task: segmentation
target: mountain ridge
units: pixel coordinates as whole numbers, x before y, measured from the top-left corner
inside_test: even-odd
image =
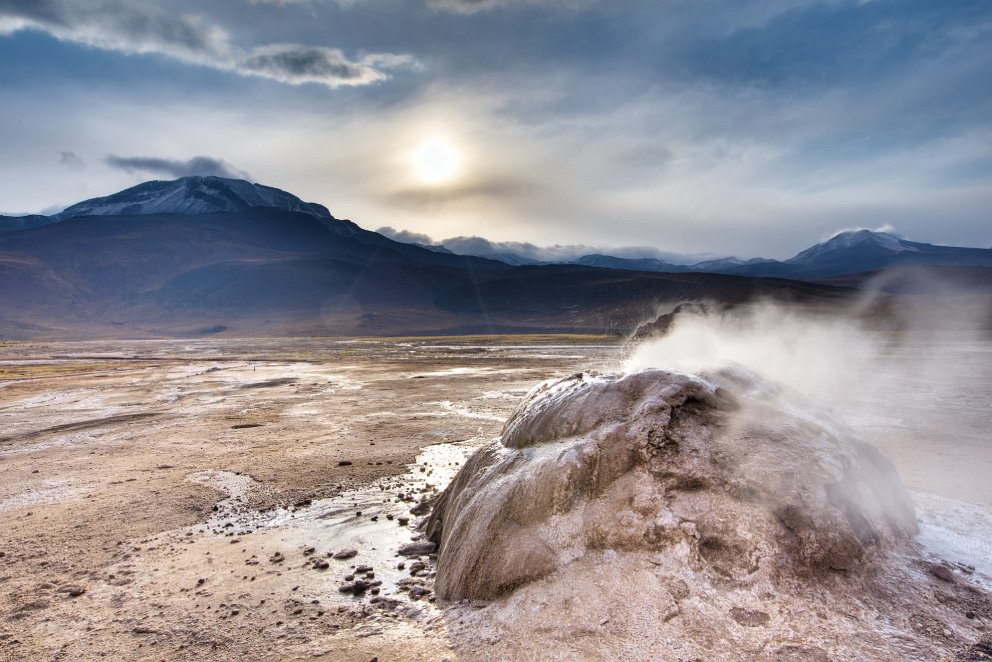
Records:
[[[628,271],[660,273],[702,273],[809,280],[825,279],[900,266],[992,266],[992,249],[940,246],[906,240],[891,233],[861,229],[840,232],[786,260],[726,258],[711,259],[689,264],[670,262],[651,257],[625,258],[600,253],[584,255],[571,260],[543,261],[506,252],[480,254],[473,252],[454,253],[443,246],[401,242],[361,228],[350,221],[335,218],[324,205],[307,202],[283,190],[244,180],[212,176],[191,176],[172,180],[151,180],[107,196],[83,200],[52,216],[0,217],[0,234],[22,231],[85,216],[148,216],[158,214],[194,216],[265,208],[306,214],[318,220],[325,228],[338,235],[362,234],[367,240],[372,236],[440,254],[466,255],[498,261],[511,266],[569,264]]]
[[[859,295],[862,279],[834,280],[815,275],[825,264],[843,273],[852,250],[859,261],[909,255],[926,260],[936,247],[873,234],[833,237],[812,252],[799,253],[797,263],[727,259],[708,261],[708,267],[764,274],[703,272],[658,261],[640,261],[641,271],[603,267],[625,259],[592,255],[596,265],[566,264],[510,265],[497,260],[457,254],[395,240],[334,217],[329,212],[282,191],[237,180],[194,178],[150,184],[71,206],[61,213],[67,218],[19,217],[18,228],[0,235],[0,337],[177,337],[217,333],[246,335],[433,335],[441,333],[565,332],[630,333],[660,310],[688,301],[707,301],[725,307],[767,298],[817,308],[850,301]],[[952,248],[980,264],[990,250]],[[989,281],[982,272],[968,277],[979,284]],[[672,271],[643,270],[645,265]],[[177,208],[184,213],[160,213]]]

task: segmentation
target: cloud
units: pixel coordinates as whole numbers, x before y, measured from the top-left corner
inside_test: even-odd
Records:
[[[245,49],[231,42],[229,34],[222,28],[197,15],[166,13],[140,3],[109,0],[0,0],[0,36],[26,30],[42,31],[60,40],[130,54],[155,54],[190,63],[249,76],[257,76],[290,84],[316,83],[332,88],[373,84],[388,79],[390,70],[415,67],[417,63],[411,56],[388,53],[365,54],[356,59],[349,59],[340,49],[289,43],[271,44]]]
[[[375,230],[380,234],[400,242],[431,246],[439,246],[458,254],[501,259],[511,259],[517,262],[567,262],[589,254],[605,254],[633,259],[642,258],[654,258],[674,264],[692,264],[707,259],[720,257],[712,254],[684,255],[661,251],[653,247],[614,247],[592,246],[578,244],[566,245],[539,246],[532,243],[515,241],[494,242],[480,236],[460,236],[436,241],[427,234],[398,229],[388,226]]]
[[[508,241],[496,242],[477,236],[459,236],[442,240],[438,243],[454,253],[500,259],[509,255],[516,256],[526,261],[545,262],[568,262],[587,255],[602,254],[631,259],[652,258],[674,264],[693,264],[700,261],[725,256],[708,253],[704,254],[681,254],[664,251],[652,246],[637,246],[613,247],[599,245],[595,246],[580,244],[540,246],[528,242]]]
[[[403,230],[398,230],[389,226],[377,228],[376,232],[396,241],[404,243],[426,246],[436,245],[429,235]]]
[[[257,48],[246,54],[240,64],[240,71],[269,78],[290,84],[315,83],[339,85],[361,85],[373,83],[387,79],[386,69],[414,66],[413,58],[403,55],[379,54],[364,56],[356,60],[349,60],[340,49],[304,46],[293,44],[274,44]]]
[[[108,155],[105,159],[106,163],[115,168],[130,172],[143,172],[164,175],[174,178],[189,176],[216,176],[239,179],[252,179],[249,175],[221,159],[205,156],[197,156],[185,161],[151,157],[123,157],[115,155]]]
[[[73,151],[60,151],[60,165],[70,170],[79,171],[84,170],[86,166],[83,160]]]
[[[514,198],[527,197],[539,192],[543,188],[541,184],[521,178],[492,176],[467,184],[437,187],[433,186],[426,187],[418,186],[395,190],[388,195],[389,199],[395,203],[406,206],[412,205],[417,207],[430,206],[474,199]]]
[[[900,238],[906,238],[901,233],[897,231],[895,226],[889,222],[874,228],[858,226],[854,227],[847,227],[833,231],[829,233],[822,235],[820,241],[826,241],[845,233],[852,232],[857,232],[867,230],[871,232],[891,234]]]
[[[462,14],[471,14],[500,8],[530,6],[536,6],[560,9],[580,9],[594,4],[599,0],[427,0],[428,8]]]

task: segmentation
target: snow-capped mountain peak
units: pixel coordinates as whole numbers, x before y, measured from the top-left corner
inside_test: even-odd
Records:
[[[169,181],[149,181],[105,197],[95,198],[72,205],[51,218],[60,220],[81,216],[141,215],[154,214],[201,214],[223,212],[235,212],[256,207],[271,207],[308,214],[323,221],[334,219],[326,208],[316,203],[308,203],[282,190],[242,180],[210,176],[191,176]]]
[[[801,252],[785,262],[792,264],[801,264],[809,262],[835,252],[856,249],[901,253],[909,251],[916,252],[920,250],[917,244],[904,240],[893,234],[862,229],[841,232],[826,240]]]

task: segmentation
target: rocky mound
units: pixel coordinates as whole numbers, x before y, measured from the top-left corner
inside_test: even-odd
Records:
[[[912,503],[892,464],[874,448],[856,439],[840,424],[748,373],[727,370],[698,377],[656,369],[625,376],[577,375],[538,387],[507,422],[500,441],[477,451],[442,495],[427,523],[427,536],[439,545],[436,590],[441,599],[493,599],[587,557],[646,552],[680,587],[768,585],[822,575],[860,575],[917,531]]]

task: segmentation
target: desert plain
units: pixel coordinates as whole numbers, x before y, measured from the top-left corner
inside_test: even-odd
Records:
[[[443,605],[432,595],[430,554],[397,553],[421,535],[416,528],[430,501],[476,448],[498,436],[504,422],[528,391],[546,379],[587,371],[618,370],[630,348],[620,341],[588,336],[530,336],[489,338],[23,341],[0,344],[0,660],[496,660],[526,650],[503,640],[498,627],[473,631],[484,604]],[[992,581],[992,483],[984,478],[992,467],[991,353],[988,344],[957,344],[948,339],[943,384],[928,378],[888,384],[851,424],[892,458],[917,502],[922,554],[950,566],[967,596],[947,599],[972,634],[984,632],[992,617],[984,592]],[[545,646],[559,659],[594,657],[582,636],[609,640],[611,624],[605,617],[594,633],[547,629]],[[914,622],[962,656],[983,654],[951,624],[923,618]],[[785,649],[770,636],[752,657],[766,659],[822,659],[823,648]],[[929,349],[901,347],[893,361],[918,361]],[[355,580],[367,583],[358,591],[339,590]]]

